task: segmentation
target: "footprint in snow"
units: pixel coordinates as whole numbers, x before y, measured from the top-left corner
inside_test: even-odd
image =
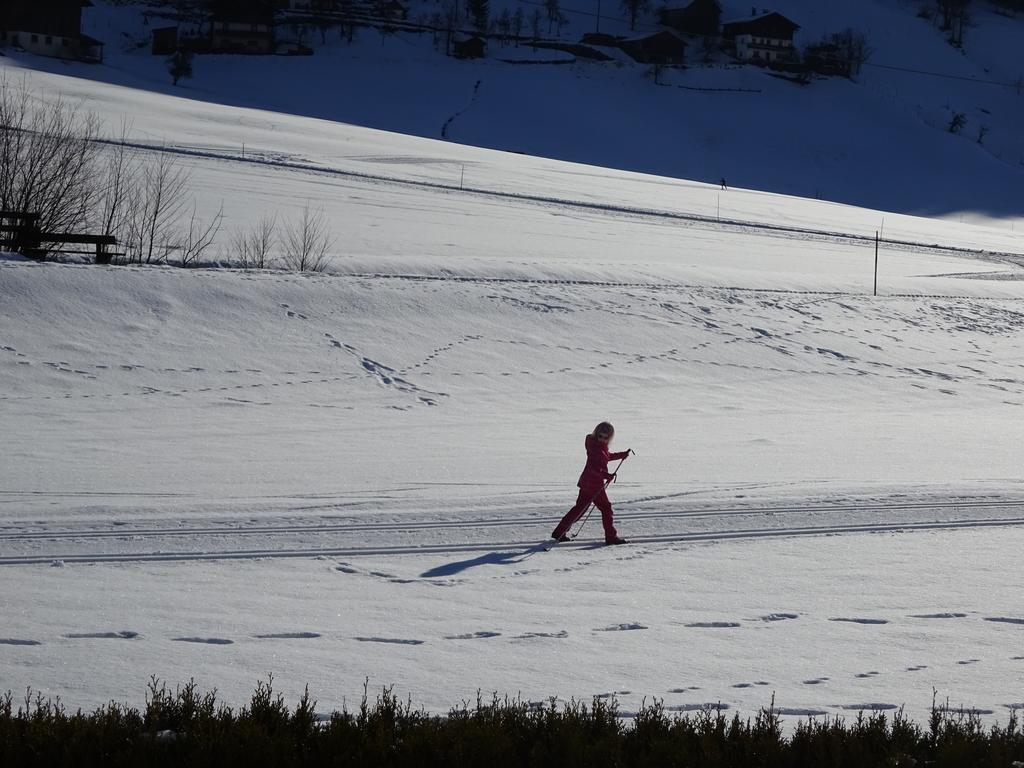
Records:
[[[286,632],[282,633],[258,634],[253,637],[259,639],[312,639],[321,637],[320,633],[310,632]]]
[[[829,681],[830,678],[826,677],[821,677],[802,681],[804,685],[819,685]]]
[[[689,628],[736,628],[741,626],[739,622],[714,621],[712,622],[695,622],[684,625]]]
[[[860,679],[865,679],[875,677],[879,675],[880,673],[876,671],[868,671],[870,672],[859,673],[854,676]]]
[[[643,630],[649,629],[648,627],[639,623],[623,623],[595,629],[594,631],[620,631]]]
[[[945,613],[921,614],[910,615],[909,618],[924,619],[947,619],[964,618],[968,615],[964,613],[946,612]]]
[[[27,646],[35,646],[42,645],[40,641],[30,639],[8,638],[0,638],[0,645]]]
[[[64,637],[70,639],[133,639],[138,637],[139,633],[132,631],[109,631],[107,632],[75,633],[66,634]]]
[[[927,669],[927,665],[916,665],[918,666],[907,667],[905,671],[912,672],[921,671]]]
[[[213,645],[229,645],[235,642],[229,639],[212,637],[213,638],[195,637],[179,637],[171,639],[176,642],[182,642]]]
[[[836,705],[839,709],[849,711],[885,711],[898,709],[898,705],[885,703],[864,703],[860,704]]]
[[[671,693],[681,694],[701,690],[701,688],[696,686],[692,686],[690,687],[676,688],[670,689],[666,692]]]
[[[956,663],[959,665],[969,665],[977,663],[981,660],[978,659],[964,659],[966,660],[961,660]]]
[[[414,639],[388,638],[380,637],[355,637],[354,640],[361,642],[369,642],[389,644],[410,645],[420,645],[426,641]]]
[[[528,632],[514,637],[513,640],[542,639],[563,639],[569,636],[567,630],[561,630],[557,632]]]
[[[621,695],[629,695],[633,692],[629,690],[622,690],[618,691],[608,692],[597,694],[593,698],[600,699],[609,699]]]
[[[984,617],[985,621],[1018,625],[1024,625],[1024,618],[998,617]]]
[[[772,613],[759,617],[762,622],[773,622],[797,619],[800,614],[792,613]]]
[[[500,636],[501,632],[487,631],[478,631],[475,632],[449,636],[445,636],[445,639],[450,640],[486,639]]]

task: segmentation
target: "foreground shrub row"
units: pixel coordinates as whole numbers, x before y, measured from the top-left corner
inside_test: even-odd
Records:
[[[785,734],[772,708],[747,721],[712,710],[685,715],[668,714],[659,702],[644,707],[630,720],[620,717],[614,702],[539,705],[508,699],[464,705],[443,716],[429,714],[397,699],[388,688],[371,705],[365,696],[358,712],[319,717],[307,693],[292,711],[269,683],[259,683],[249,705],[237,710],[218,702],[215,693],[200,693],[193,682],[173,692],[154,678],[150,684],[144,711],[113,703],[90,713],[70,713],[58,702],[30,697],[16,706],[10,693],[0,699],[0,766],[22,766],[290,766],[294,765],[447,767],[578,766],[803,766],[821,768],[828,766],[936,766],[1024,768],[1024,736],[1014,713],[1006,726],[984,727],[976,715],[934,708],[925,728],[906,719],[901,713],[861,715],[851,722],[831,718],[802,721]]]

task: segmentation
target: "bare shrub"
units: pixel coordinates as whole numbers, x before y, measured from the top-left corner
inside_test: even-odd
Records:
[[[311,210],[308,203],[297,220],[285,222],[281,238],[282,262],[286,268],[295,271],[310,271],[319,272],[324,270],[329,262],[328,251],[333,241],[325,212],[321,209]]]
[[[236,232],[233,242],[232,251],[240,266],[245,269],[264,269],[270,267],[275,260],[272,252],[277,239],[277,221],[276,216],[262,216],[250,230],[240,230]]]
[[[207,251],[213,246],[222,225],[224,216],[223,204],[210,220],[204,222],[198,211],[198,205],[194,202],[189,220],[188,229],[183,232],[182,238],[178,246],[180,265],[184,267],[193,266],[199,262]]]

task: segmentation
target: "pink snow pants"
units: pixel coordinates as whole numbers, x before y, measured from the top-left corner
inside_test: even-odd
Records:
[[[583,515],[592,499],[594,504],[601,512],[603,527],[606,541],[614,540],[618,535],[613,523],[613,510],[611,504],[603,487],[599,489],[589,488],[581,488],[575,505],[561,520],[552,534],[555,538],[559,538],[568,531],[571,526]]]

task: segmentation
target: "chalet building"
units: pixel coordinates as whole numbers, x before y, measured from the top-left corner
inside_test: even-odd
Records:
[[[452,55],[456,58],[465,59],[481,58],[485,56],[486,45],[485,41],[479,36],[472,36],[467,38],[458,38],[453,41]]]
[[[800,26],[777,12],[763,12],[747,18],[724,23],[722,32],[724,41],[733,45],[736,58],[744,62],[764,64],[774,64],[787,62],[795,58],[794,35]]]
[[[92,6],[91,0],[0,0],[0,47],[19,49],[40,55],[91,62],[101,62],[103,58],[103,43],[82,33],[81,28],[82,8]]]
[[[673,66],[683,65],[685,61],[686,44],[675,32],[665,30],[646,36],[621,40],[617,46],[637,62]]]
[[[212,7],[212,16],[210,40],[210,48],[211,52],[234,53],[267,54],[274,53],[276,47],[275,28],[275,10],[272,4],[266,0],[214,0]]]
[[[694,0],[686,6],[667,6],[661,9],[659,13],[660,23],[684,35],[711,37],[718,37],[721,18],[721,7],[718,0]]]

